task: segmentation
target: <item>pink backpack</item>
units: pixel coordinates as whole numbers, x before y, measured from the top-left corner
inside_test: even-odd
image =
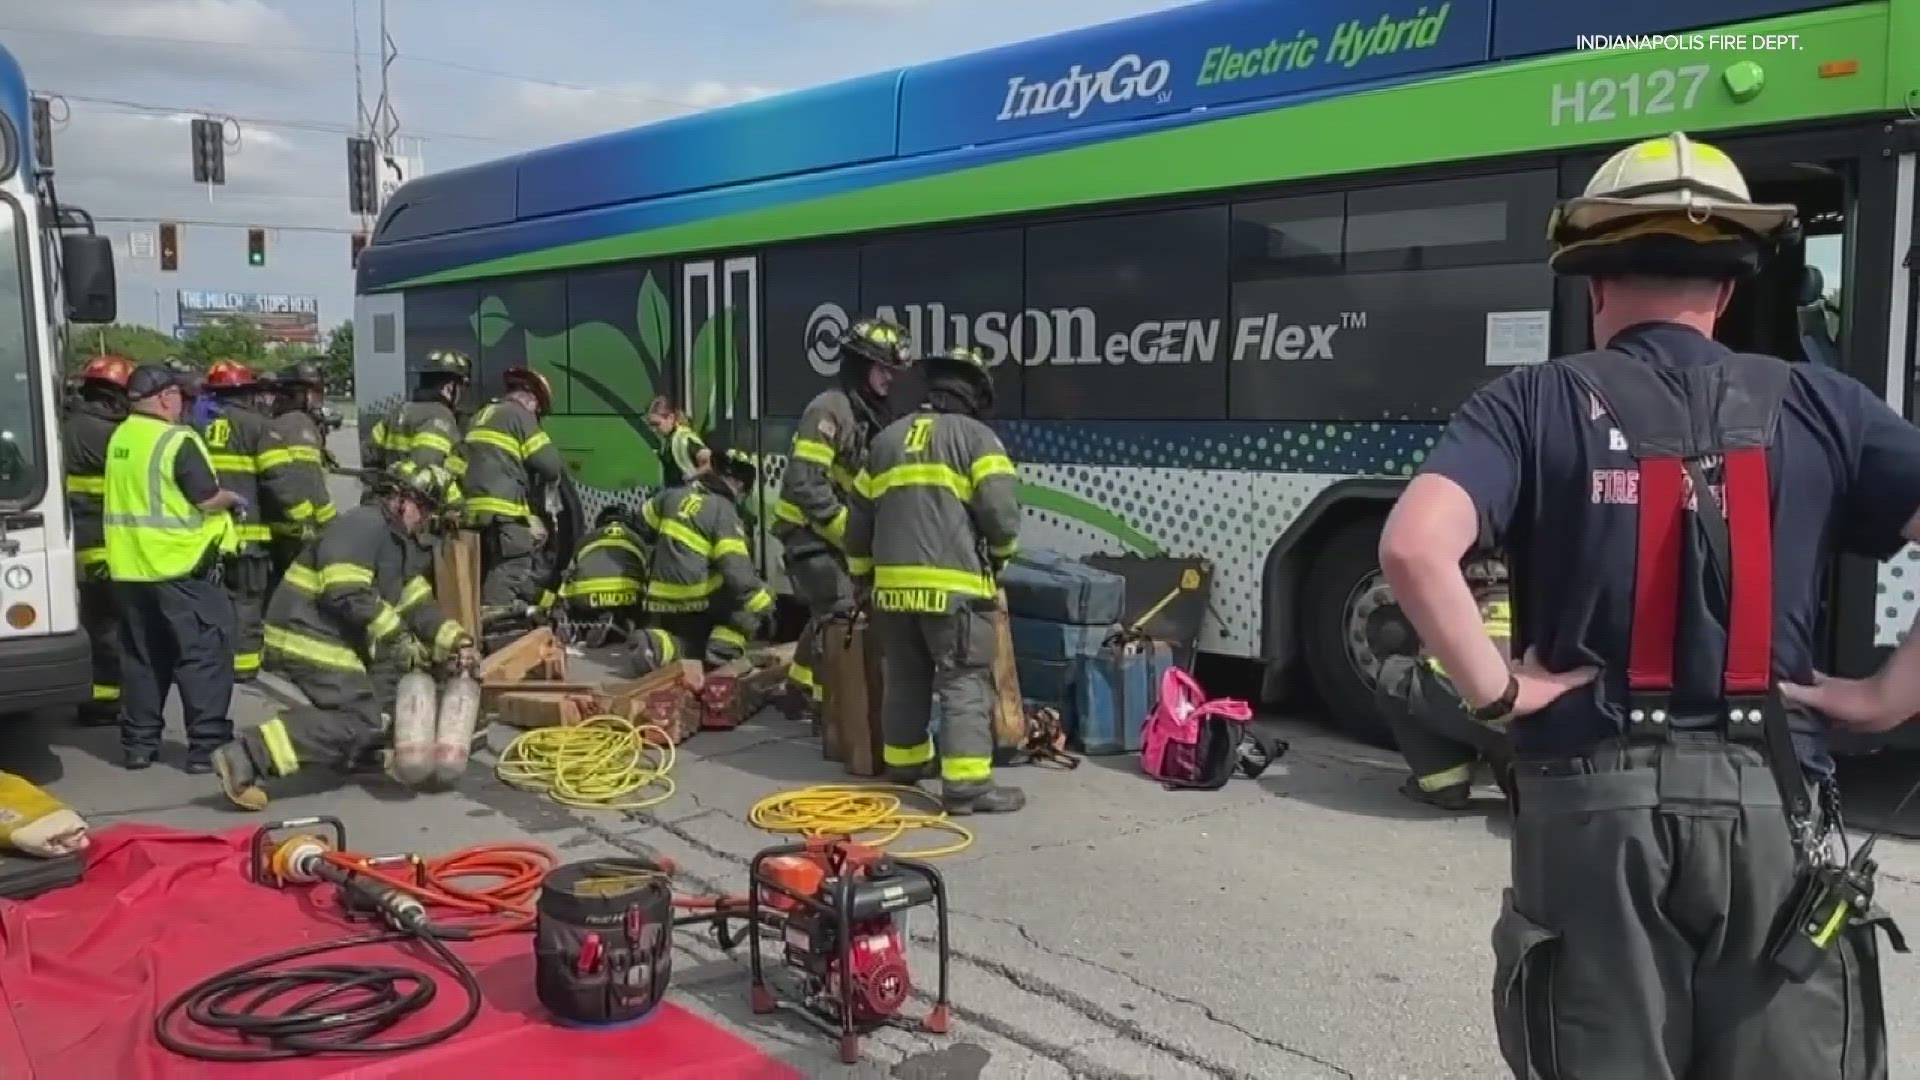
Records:
[[[1288,749],[1287,743],[1266,739],[1252,730],[1253,712],[1245,701],[1229,698],[1209,699],[1195,679],[1183,669],[1173,666],[1162,675],[1156,703],[1143,727],[1141,767],[1147,775],[1162,782],[1167,788],[1213,790],[1223,787],[1237,770],[1250,778],[1260,776],[1272,762],[1279,759]]]

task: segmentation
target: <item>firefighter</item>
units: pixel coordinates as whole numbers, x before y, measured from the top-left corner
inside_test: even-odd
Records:
[[[103,726],[117,721],[121,693],[119,669],[119,614],[108,569],[103,518],[107,448],[117,428],[128,414],[127,385],[135,365],[123,356],[101,355],[89,360],[80,373],[79,385],[61,425],[67,499],[75,546],[80,620],[91,641],[92,692],[90,701],[80,709],[81,722],[91,726]]]
[[[178,376],[185,403],[183,422],[200,431],[219,414],[219,404],[215,395],[207,392],[204,373],[194,366],[179,358],[169,358],[164,362],[166,367]]]
[[[737,450],[712,449],[711,468],[683,486],[658,492],[642,508],[641,529],[652,542],[647,580],[642,601],[649,625],[635,642],[629,657],[632,676],[637,677],[666,664],[698,655],[709,671],[741,656],[773,606],[773,598],[752,563],[738,501],[757,481],[757,469],[750,456]]]
[[[225,796],[239,808],[258,811],[269,803],[261,782],[319,764],[351,771],[384,743],[400,674],[438,662],[473,663],[473,640],[434,603],[430,553],[418,536],[438,512],[453,480],[446,469],[400,461],[376,481],[377,501],[340,514],[300,555],[274,593],[268,612],[267,665],[293,683],[311,704],[286,710],[219,749],[212,760]]]
[[[552,485],[562,482],[566,467],[557,447],[541,427],[541,420],[552,408],[552,389],[545,376],[526,368],[513,368],[504,373],[505,394],[476,413],[466,435],[465,450],[467,461],[464,503],[467,525],[481,533],[482,595],[483,619],[545,611],[556,598],[542,587],[540,557],[546,538],[546,528],[536,508]]]
[[[1797,258],[1796,208],[1752,203],[1742,173],[1724,152],[1677,133],[1621,149],[1552,217],[1553,271],[1586,279],[1596,350],[1517,370],[1477,391],[1461,408],[1395,506],[1380,539],[1379,558],[1397,601],[1476,719],[1510,724],[1516,756],[1512,881],[1493,932],[1495,1028],[1514,1076],[1807,1080],[1888,1075],[1876,933],[1887,924],[1872,909],[1832,915],[1836,792],[1829,731],[1884,732],[1920,707],[1920,633],[1909,633],[1872,680],[1829,680],[1812,669],[1825,575],[1839,550],[1883,560],[1920,537],[1920,433],[1859,382],[1831,367],[1733,353],[1712,338],[1736,288],[1776,250]],[[1483,538],[1511,559],[1518,663],[1488,638],[1460,562]]]
[[[666,396],[654,398],[646,415],[646,423],[659,439],[666,452],[662,457],[663,474],[662,489],[678,487],[709,466],[711,457],[709,448],[690,424],[684,412]]]
[[[853,480],[863,467],[868,445],[883,425],[894,376],[912,364],[908,335],[900,326],[878,319],[861,319],[849,327],[839,343],[839,385],[814,396],[799,420],[774,510],[773,534],[781,542],[788,579],[810,615],[789,669],[790,708],[798,717],[816,717],[824,695],[814,670],[822,655],[820,635],[827,620],[853,611],[855,600],[844,553],[846,521]]]
[[[272,584],[271,531],[266,519],[307,499],[305,485],[289,446],[270,418],[273,387],[245,365],[228,359],[211,364],[205,378],[206,391],[217,399],[218,414],[200,430],[211,454],[222,487],[241,493],[248,505],[236,518],[240,547],[223,571],[223,581],[233,603],[235,626],[233,665],[236,681],[247,682],[257,675],[261,662],[264,606]]]
[[[640,598],[646,582],[648,550],[637,526],[631,521],[629,508],[615,503],[602,510],[595,520],[595,532],[579,547],[561,590],[570,617],[579,623],[596,625],[595,637],[602,642],[611,631],[626,632],[637,622],[641,613]]]
[[[874,635],[882,642],[884,758],[890,781],[910,785],[934,775],[935,745],[927,729],[935,695],[942,707],[938,769],[946,810],[953,814],[1010,812],[1026,805],[1022,790],[993,784],[992,663],[996,647],[997,574],[1016,553],[1021,512],[1015,469],[1000,440],[983,421],[991,415],[995,397],[991,372],[979,351],[960,347],[927,360],[927,402],[914,412],[890,424],[874,439],[865,469],[860,473],[847,542],[848,563],[857,581],[870,588]]]
[[[320,415],[323,405],[324,377],[317,363],[300,360],[277,373],[274,428],[283,441],[291,464],[286,467],[302,496],[293,505],[269,505],[273,578],[276,583],[301,550],[336,514],[327,485],[327,455]]]
[[[375,488],[384,482],[384,470],[400,461],[444,467],[459,481],[464,475],[466,465],[460,453],[460,406],[473,371],[470,359],[457,350],[433,350],[426,355],[424,367],[418,372],[411,400],[394,408],[388,416],[378,419],[362,433],[361,466],[369,480],[364,501],[376,501]],[[458,483],[445,499],[450,508],[459,504]]]
[[[1470,810],[1474,770],[1484,762],[1503,791],[1510,791],[1511,756],[1508,735],[1502,726],[1476,721],[1464,707],[1439,661],[1429,654],[1418,658],[1393,656],[1383,668],[1380,682],[1386,698],[1383,705],[1400,752],[1411,772],[1398,791],[1412,800],[1450,811]],[[1510,606],[1505,586],[1483,583],[1476,585],[1476,598],[1487,634],[1504,652],[1511,639]]]
[[[181,422],[185,404],[181,375],[157,364],[136,369],[128,381],[129,415],[115,430],[107,451],[103,523],[108,566],[121,619],[121,739],[125,769],[146,769],[156,761],[164,728],[164,711],[169,695],[178,690],[188,747],[186,769],[190,774],[210,771],[213,751],[233,734],[228,712],[233,688],[234,625],[231,603],[220,583],[222,566],[240,547],[235,519],[249,510],[245,496],[219,486],[210,454],[198,433]]]

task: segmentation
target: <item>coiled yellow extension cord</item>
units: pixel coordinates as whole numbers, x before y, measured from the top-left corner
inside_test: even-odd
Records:
[[[555,802],[572,808],[601,810],[641,810],[657,806],[671,797],[676,789],[670,774],[677,755],[668,731],[653,725],[637,725],[624,717],[602,713],[573,726],[534,729],[521,734],[505,749],[494,771],[500,780],[519,789],[539,792]]]
[[[910,831],[928,829],[948,833],[958,839],[946,845],[917,850],[891,852],[901,858],[929,859],[955,854],[971,847],[976,839],[970,830],[951,819],[934,796],[917,788],[893,785],[836,785],[828,784],[780,792],[758,801],[751,810],[748,821],[762,830],[812,837],[848,836],[874,847],[888,846]],[[934,813],[910,812],[903,799],[908,795],[939,808]]]

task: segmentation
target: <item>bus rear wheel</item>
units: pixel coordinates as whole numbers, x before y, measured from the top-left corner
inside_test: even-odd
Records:
[[[1379,565],[1377,552],[1383,521],[1374,517],[1342,524],[1328,536],[1313,560],[1303,592],[1300,619],[1304,656],[1314,685],[1334,724],[1363,741],[1388,748],[1395,745],[1390,726],[1374,688],[1382,664],[1389,656],[1418,654],[1418,636],[1394,602]]]

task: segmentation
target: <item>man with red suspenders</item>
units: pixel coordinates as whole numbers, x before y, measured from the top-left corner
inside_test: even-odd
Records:
[[[1878,677],[1861,685],[1823,679],[1812,670],[1817,614],[1834,547],[1882,560],[1920,536],[1920,433],[1858,382],[1832,368],[1735,353],[1711,338],[1738,281],[1776,249],[1799,243],[1793,206],[1753,204],[1737,166],[1720,150],[1676,134],[1619,151],[1553,217],[1554,271],[1588,278],[1596,350],[1517,371],[1483,388],[1464,405],[1394,510],[1381,539],[1382,566],[1404,610],[1476,719],[1508,723],[1517,759],[1513,879],[1493,934],[1495,1019],[1505,1060],[1519,1080],[1827,1080],[1888,1076],[1877,935],[1905,946],[1872,899],[1872,863],[1835,856],[1838,805],[1826,743],[1829,725],[1880,731],[1920,707],[1920,635],[1910,635]],[[1507,553],[1514,587],[1514,663],[1486,636],[1459,560],[1482,540]]]

